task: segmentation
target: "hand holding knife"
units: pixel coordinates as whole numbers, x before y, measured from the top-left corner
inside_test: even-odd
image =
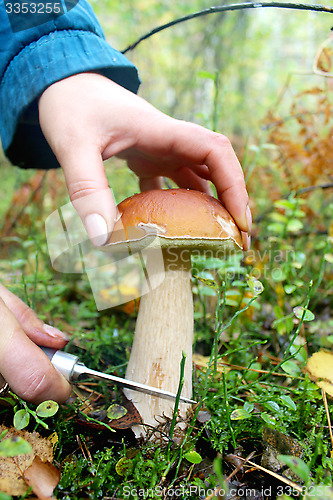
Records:
[[[118,386],[145,393],[154,396],[172,400],[176,400],[176,394],[170,392],[126,379],[87,368],[84,364],[80,362],[79,357],[63,351],[44,347],[40,347],[48,357],[55,368],[71,383],[78,382],[81,376],[84,375],[108,381]],[[194,404],[197,402],[186,397],[180,396],[180,400],[185,403]]]

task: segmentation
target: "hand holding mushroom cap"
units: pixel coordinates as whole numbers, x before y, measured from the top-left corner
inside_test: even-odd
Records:
[[[161,187],[161,176],[169,177],[179,186],[209,193],[208,180],[214,183],[220,200],[231,214],[239,228],[245,233],[251,231],[251,219],[243,173],[235,154],[227,138],[197,125],[168,117],[140,98],[99,74],[81,73],[57,82],[46,89],[39,99],[39,117],[42,130],[63,169],[70,197],[72,201],[97,192],[98,202],[84,207],[79,213],[91,238],[99,237],[101,245],[105,242],[114,227],[116,210],[110,189],[110,197],[99,197],[99,193],[109,190],[109,185],[102,161],[116,154],[126,158],[129,166],[139,177],[141,190],[146,190]],[[43,397],[65,401],[69,392],[69,386],[52,368],[48,360],[25,334],[36,342],[60,348],[65,343],[60,332],[56,335],[52,332],[45,341],[45,332],[32,321],[29,327],[25,324],[21,334],[10,338],[12,342],[4,342],[0,347],[0,369],[17,394],[28,400],[39,400]],[[0,307],[11,325],[17,333],[16,317],[20,320],[21,307],[13,308],[15,319],[5,299]],[[4,341],[13,329],[1,328]],[[21,377],[17,377],[18,367],[26,366],[29,373],[20,369]],[[248,239],[245,238],[244,249],[248,249]],[[24,363],[27,357],[35,363]]]
[[[194,124],[174,119],[162,113],[144,100],[101,75],[90,73],[81,73],[57,82],[46,89],[39,100],[40,123],[44,134],[63,169],[70,197],[72,201],[94,193],[105,192],[109,186],[103,161],[115,155],[125,158],[129,166],[139,177],[141,191],[162,187],[161,176],[169,177],[180,187],[193,189],[211,194],[208,181],[214,182],[218,197],[234,219],[241,231],[251,233],[251,217],[242,169],[228,139],[224,136]],[[109,201],[103,196],[98,203],[89,204],[78,211],[91,238],[99,237],[103,244],[113,229],[116,210],[111,197]],[[244,249],[248,249],[248,240],[245,236]]]
[[[123,201],[118,207],[121,217],[115,227],[116,234],[118,224],[126,233],[127,229],[138,228],[145,230],[149,233],[153,228],[157,233],[164,260],[165,280],[155,288],[153,284],[155,271],[157,279],[160,272],[153,248],[148,256],[149,276],[152,286],[150,291],[141,297],[140,305],[133,344],[126,374],[126,378],[176,393],[178,388],[180,372],[180,363],[183,351],[187,354],[182,396],[192,398],[192,353],[193,331],[193,307],[191,285],[191,253],[207,254],[222,258],[233,250],[240,250],[242,246],[241,234],[234,221],[218,200],[198,191],[179,189],[169,190],[154,190],[135,195]],[[163,416],[173,417],[173,403],[162,399],[128,390],[124,390],[135,405],[143,418],[144,423],[156,426]],[[186,404],[181,404],[180,412],[183,417],[186,413]],[[139,250],[141,242],[136,239],[132,249]],[[138,435],[144,434],[144,428],[140,427],[135,430]],[[131,249],[131,237],[127,236],[127,242]],[[122,243],[118,241],[109,245],[113,247]]]
[[[98,200],[92,204],[80,204],[84,209],[78,211],[90,238],[103,244],[112,232],[115,222],[116,209],[105,171],[103,161],[115,155],[125,158],[129,166],[139,177],[141,191],[162,187],[161,175],[169,178],[182,188],[188,188],[210,194],[209,181],[213,182],[219,199],[230,213],[243,234],[245,251],[249,246],[249,234],[251,230],[251,217],[242,169],[228,139],[224,136],[194,124],[174,119],[162,113],[142,99],[101,75],[92,73],[81,73],[55,83],[46,89],[39,100],[39,117],[42,130],[64,172],[69,195],[72,201],[96,193]],[[177,303],[170,314],[169,324],[185,315]],[[189,271],[181,273],[175,271],[175,275],[189,275]],[[183,328],[193,331],[192,323]],[[185,293],[190,298],[189,283]],[[109,189],[111,197],[104,197]],[[192,365],[189,357],[186,366]],[[186,290],[182,283],[179,289]],[[182,281],[190,283],[187,277]],[[143,297],[142,312],[145,307]],[[164,303],[160,307],[164,312]]]

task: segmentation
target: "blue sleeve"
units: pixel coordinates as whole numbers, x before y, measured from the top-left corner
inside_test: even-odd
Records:
[[[85,0],[81,0],[70,10],[52,20],[36,26],[13,32],[6,10],[4,1],[0,0],[0,130],[2,147],[12,164],[27,168],[53,168],[59,166],[40,129],[38,118],[38,98],[45,89],[53,83],[74,74],[91,71],[100,73],[133,92],[137,92],[140,83],[136,68],[125,56],[111,47],[106,41],[101,28],[90,6]]]

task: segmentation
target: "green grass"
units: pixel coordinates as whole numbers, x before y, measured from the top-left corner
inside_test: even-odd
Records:
[[[292,211],[286,211],[282,226],[270,228],[271,236],[264,234],[268,229],[265,222],[254,241],[254,247],[261,251],[250,264],[239,255],[222,262],[197,259],[193,264],[193,287],[195,294],[195,351],[207,357],[208,370],[196,369],[194,396],[203,406],[198,414],[191,416],[185,440],[181,443],[161,446],[135,441],[130,430],[112,432],[98,423],[107,407],[116,400],[121,404],[120,393],[101,383],[95,390],[100,394],[98,403],[91,403],[87,422],[83,412],[85,406],[83,394],[59,410],[57,416],[46,420],[49,428],[48,433],[56,432],[59,437],[54,459],[61,472],[61,479],[56,491],[58,499],[101,498],[143,498],[159,498],[160,490],[170,496],[177,491],[182,499],[198,498],[198,491],[213,491],[215,487],[226,488],[225,479],[235,468],[230,457],[237,454],[244,458],[254,451],[253,462],[263,463],[303,488],[318,485],[331,492],[333,466],[327,421],[320,389],[309,379],[304,370],[308,356],[322,347],[331,348],[333,339],[323,333],[332,320],[325,311],[332,299],[332,275],[327,256],[332,253],[332,243],[325,235],[299,236],[300,228],[294,222],[298,199],[291,196],[287,202],[276,202],[267,218],[271,220],[281,204]],[[55,274],[43,261],[46,257],[42,234],[31,234],[31,245],[25,244],[24,256],[39,249],[38,269],[32,272],[23,271],[25,297],[45,319],[70,324],[75,338],[66,349],[79,353],[83,361],[92,368],[114,371],[123,377],[132,341],[135,317],[116,310],[97,312],[85,278]],[[232,490],[239,481],[258,493],[264,488],[271,488],[273,499],[279,491],[294,499],[290,486],[256,470],[245,474],[243,469],[227,484]],[[14,409],[2,409],[2,416],[9,421],[24,405],[18,400]],[[326,201],[317,217],[329,221],[332,204]],[[315,318],[308,322],[304,313],[295,315],[293,310],[297,305],[313,312]],[[296,455],[294,463],[285,465],[283,457],[273,461],[272,456]],[[302,203],[296,215],[304,222],[306,203]],[[28,429],[36,428],[36,423],[32,417]],[[22,280],[12,290],[22,289]],[[45,434],[45,429],[37,424],[37,430]],[[199,460],[198,464],[190,462],[192,456]],[[30,413],[34,411],[33,405],[29,405]],[[265,252],[272,252],[268,260]]]
[[[57,434],[54,462],[62,474],[54,496],[59,499],[166,498],[196,499],[214,497],[215,489],[238,491],[238,497],[244,498],[246,489],[252,490],[255,498],[289,498],[333,499],[333,462],[328,420],[321,390],[309,377],[305,369],[309,356],[322,348],[332,351],[333,342],[332,327],[333,284],[332,255],[333,200],[331,190],[315,187],[305,194],[297,190],[306,183],[301,161],[296,162],[293,173],[302,174],[302,184],[290,189],[290,178],[283,173],[273,147],[248,149],[244,168],[252,173],[249,183],[255,218],[251,251],[246,255],[234,255],[224,261],[202,258],[193,260],[193,285],[195,312],[195,352],[203,357],[206,366],[196,364],[194,376],[194,399],[200,403],[188,417],[186,436],[181,442],[170,438],[170,421],[162,429],[168,438],[161,444],[135,440],[131,429],[110,431],[107,410],[115,402],[122,405],[121,392],[102,383],[95,385],[91,382],[77,390],[71,401],[61,406],[55,416],[38,417],[38,409],[15,398],[11,406],[0,408],[2,420],[8,424],[15,418],[30,416],[29,430],[37,429],[42,435]],[[50,267],[44,234],[44,219],[49,213],[50,200],[45,200],[44,213],[32,206],[24,208],[27,224],[13,228],[10,250],[6,246],[1,265],[3,282],[35,309],[42,319],[71,333],[74,337],[66,349],[79,355],[89,367],[124,376],[132,342],[136,314],[117,309],[97,311],[86,275],[58,274]],[[116,161],[109,167],[110,185],[121,199],[137,190],[136,178]],[[251,467],[242,466],[242,460],[250,456]],[[303,139],[293,130],[294,145]],[[328,397],[328,410],[332,417],[332,400]],[[8,186],[15,186],[15,180],[7,178]]]

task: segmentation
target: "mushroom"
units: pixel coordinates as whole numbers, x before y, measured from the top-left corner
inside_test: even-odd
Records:
[[[191,287],[191,254],[206,254],[223,258],[229,251],[242,248],[241,233],[230,215],[218,200],[201,192],[183,189],[167,189],[146,191],[126,199],[118,205],[119,217],[115,227],[115,235],[119,226],[123,228],[127,239],[126,243],[131,242],[126,230],[132,232],[137,228],[149,234],[153,231],[158,237],[159,246],[155,251],[163,254],[165,276],[161,283],[161,269],[160,262],[153,249],[149,255],[147,265],[150,290],[141,296],[133,343],[125,378],[176,393],[179,385],[182,352],[186,353],[184,380],[182,395],[188,398],[192,398],[192,354],[193,332],[193,303]],[[175,402],[126,389],[125,394],[133,403],[139,412],[145,424],[155,426],[165,417],[172,418]],[[179,415],[185,418],[188,407],[187,403],[181,403],[179,407]],[[144,426],[140,426],[134,430],[137,436],[145,434]],[[133,238],[133,249],[138,250],[141,240]]]

